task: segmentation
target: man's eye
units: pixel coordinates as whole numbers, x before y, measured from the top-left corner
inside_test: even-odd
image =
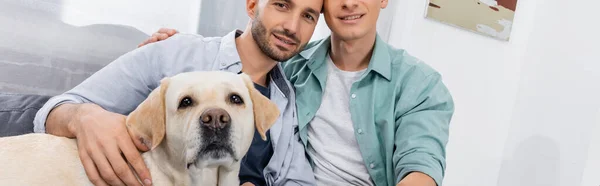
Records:
[[[287,5],[286,5],[282,3],[276,3],[274,4],[280,8],[287,8]]]
[[[312,15],[308,14],[307,13],[304,17],[312,21],[314,21],[314,17]]]

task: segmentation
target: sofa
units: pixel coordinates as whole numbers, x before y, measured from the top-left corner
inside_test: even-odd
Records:
[[[136,48],[138,44],[147,39],[149,35],[135,28],[129,26],[109,24],[97,24],[78,26],[68,24],[62,21],[60,17],[59,5],[53,5],[51,2],[33,5],[24,1],[1,1],[0,6],[0,22],[5,26],[0,26],[0,137],[19,135],[33,132],[33,120],[38,109],[51,97],[69,90],[118,57]]]

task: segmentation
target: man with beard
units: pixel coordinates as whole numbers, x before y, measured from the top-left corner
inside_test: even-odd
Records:
[[[247,0],[246,11],[251,18],[244,32],[235,30],[223,37],[215,38],[205,38],[201,36],[180,34],[174,35],[171,39],[141,47],[120,57],[66,93],[51,98],[38,112],[34,121],[34,131],[77,139],[80,157],[88,177],[95,185],[151,185],[151,176],[138,151],[146,151],[150,148],[138,139],[131,139],[125,127],[125,116],[137,107],[159,83],[162,78],[189,71],[208,71],[217,70],[248,74],[259,91],[278,105],[282,117],[273,126],[279,131],[268,131],[266,143],[257,132],[247,155],[242,161],[240,173],[240,183],[259,185],[314,185],[312,170],[305,156],[304,148],[293,130],[297,125],[294,94],[293,89],[285,77],[279,62],[287,60],[301,51],[312,36],[323,4],[323,0]],[[136,175],[142,180],[142,184],[137,181]],[[132,165],[134,171],[130,170],[128,163]]]

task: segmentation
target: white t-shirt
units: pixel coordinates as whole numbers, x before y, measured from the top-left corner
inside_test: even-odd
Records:
[[[344,71],[336,67],[328,54],[327,61],[328,74],[321,105],[312,121],[310,122],[308,130],[308,154],[314,163],[314,171],[316,180],[318,185],[328,186],[341,185],[362,185],[360,186],[374,185],[372,181],[365,165],[359,149],[349,109],[349,105],[350,91],[353,83],[360,79],[366,69],[354,72]]]

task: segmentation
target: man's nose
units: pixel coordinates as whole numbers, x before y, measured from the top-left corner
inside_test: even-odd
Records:
[[[215,130],[216,129],[222,129],[229,125],[230,125],[231,121],[230,115],[223,109],[217,108],[210,108],[212,109],[208,109],[201,114],[200,119],[200,123],[211,129]]]
[[[288,34],[291,35],[292,35],[296,34],[299,29],[300,25],[300,21],[301,21],[299,17],[298,16],[294,16],[294,17],[288,20],[283,26],[284,31]]]
[[[344,0],[342,3],[343,9],[352,10],[358,7],[358,3],[357,0]]]

